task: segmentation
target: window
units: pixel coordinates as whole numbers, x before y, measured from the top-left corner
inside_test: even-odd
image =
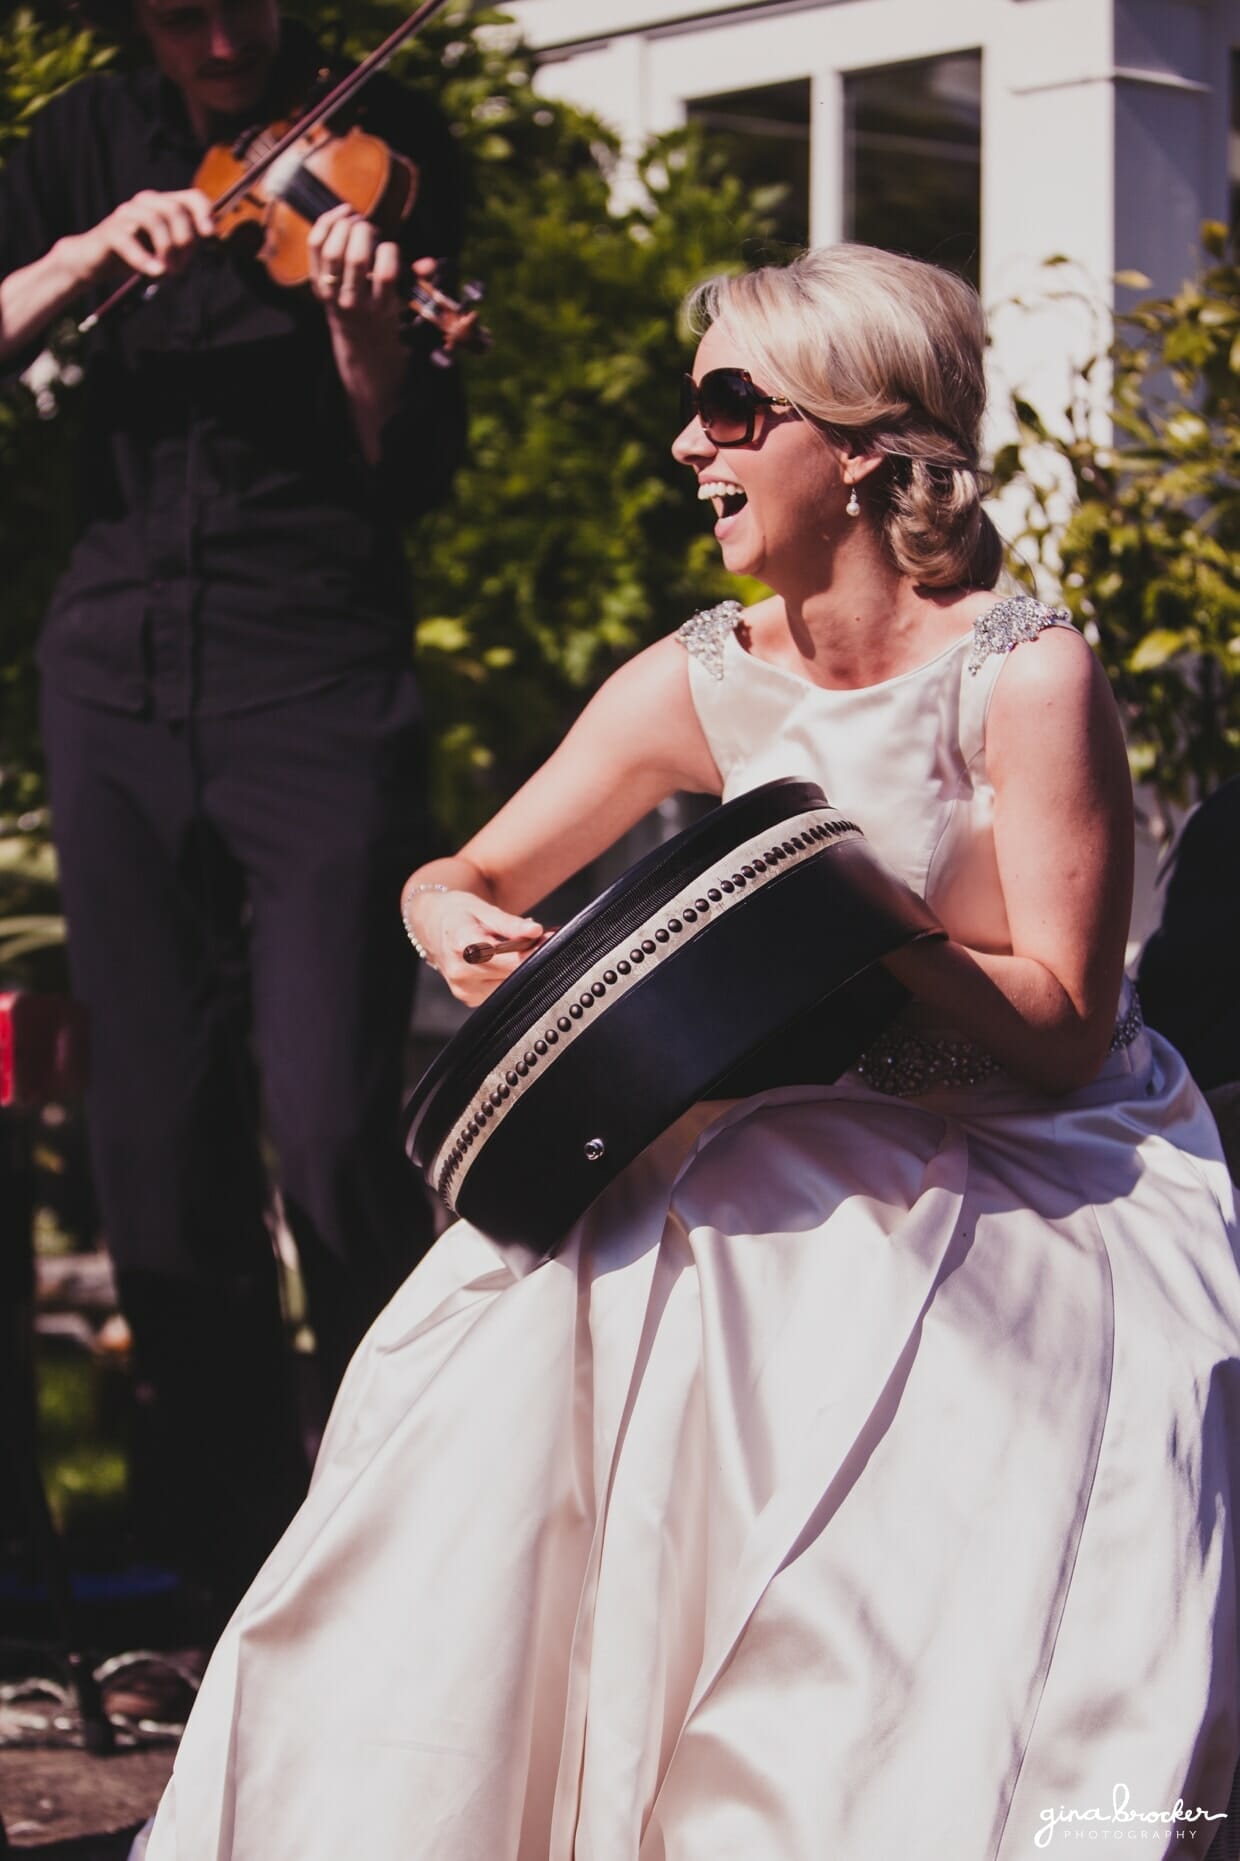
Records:
[[[699,123],[729,143],[735,169],[755,189],[773,189],[774,239],[784,243],[804,247],[809,235],[811,85],[808,77],[771,85],[688,100],[688,119]]]
[[[848,238],[933,261],[958,271],[976,285],[979,281],[981,170],[981,52],[945,56],[850,74],[845,78],[846,198],[845,222]]]

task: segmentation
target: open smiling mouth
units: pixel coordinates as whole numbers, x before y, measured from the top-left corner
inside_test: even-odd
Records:
[[[698,488],[698,501],[712,501],[718,518],[734,517],[747,503],[747,494],[736,485],[725,481],[701,481]]]

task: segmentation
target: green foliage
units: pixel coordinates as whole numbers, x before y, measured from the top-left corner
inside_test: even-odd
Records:
[[[10,395],[0,398],[0,557],[6,598],[0,606],[0,817],[32,809],[41,793],[32,648],[38,622],[68,548],[71,532],[72,420],[49,424],[38,420],[28,399]],[[110,62],[112,50],[98,45],[85,32],[38,23],[31,9],[21,8],[0,23],[0,160],[25,133],[38,109],[75,78]]]
[[[48,26],[38,21],[33,10],[25,6],[12,13],[6,21],[0,18],[0,155],[26,132],[34,115],[52,97],[86,71],[106,67],[115,55],[112,48],[97,44],[88,32],[65,26]]]
[[[1110,350],[1080,369],[1062,424],[1052,431],[1027,402],[1014,403],[1021,438],[999,454],[994,467],[1000,486],[1020,478],[1030,492],[1029,521],[1016,546],[1058,576],[1065,600],[1100,654],[1125,715],[1134,774],[1153,783],[1163,798],[1184,803],[1200,797],[1240,768],[1240,273],[1224,227],[1210,222],[1203,230],[1205,268],[1170,297],[1144,299],[1120,317]],[[1095,378],[1107,366],[1112,435],[1099,438]],[[1065,474],[1075,499],[1065,523],[1058,508]],[[1138,290],[1149,287],[1143,276],[1121,273],[1119,283]]]

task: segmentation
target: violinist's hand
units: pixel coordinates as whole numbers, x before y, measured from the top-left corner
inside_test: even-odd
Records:
[[[403,259],[396,242],[382,239],[375,226],[344,202],[324,213],[313,225],[309,237],[312,288],[333,322],[363,338],[369,326],[381,331],[386,324],[396,328],[401,307],[399,287]]]
[[[431,961],[440,970],[452,993],[469,1007],[481,1003],[538,945],[531,940],[531,950],[500,954],[483,963],[467,964],[462,953],[469,944],[498,942],[518,938],[540,939],[544,928],[535,920],[513,916],[474,894],[462,891],[437,892],[415,891],[408,886],[401,905],[407,928],[412,924]]]
[[[372,466],[382,459],[382,431],[398,406],[409,367],[409,354],[400,337],[402,253],[394,242],[381,239],[375,227],[345,203],[324,213],[313,225],[309,238],[312,289],[326,312],[336,366],[349,401],[362,452]]]
[[[60,247],[74,269],[81,285],[94,282],[118,259],[131,270],[156,280],[182,269],[200,240],[216,235],[209,198],[196,188],[163,192],[144,190],[119,206],[90,231],[61,240]]]

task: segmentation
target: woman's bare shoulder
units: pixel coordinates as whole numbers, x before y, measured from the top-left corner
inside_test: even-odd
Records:
[[[772,594],[739,609],[735,625],[738,640],[745,651],[759,658],[775,662],[788,653],[789,639],[785,607],[781,598]]]

